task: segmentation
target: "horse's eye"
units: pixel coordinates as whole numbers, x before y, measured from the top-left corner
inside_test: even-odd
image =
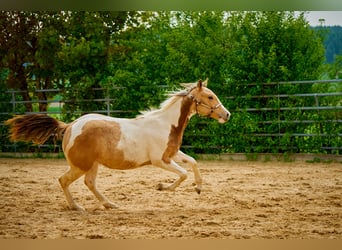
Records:
[[[209,101],[210,100],[213,100],[213,96],[208,96]]]

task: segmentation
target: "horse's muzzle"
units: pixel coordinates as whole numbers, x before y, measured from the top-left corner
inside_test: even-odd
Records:
[[[218,122],[220,123],[224,123],[227,122],[230,118],[231,115],[229,111],[225,111],[227,112],[223,112],[225,113],[220,115],[219,116]]]

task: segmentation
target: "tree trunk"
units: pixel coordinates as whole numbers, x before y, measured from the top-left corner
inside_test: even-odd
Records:
[[[26,79],[24,70],[23,70],[21,66],[17,76],[14,80],[18,82],[19,87],[20,85],[20,89],[22,92],[20,93],[23,98],[23,101],[25,101],[24,106],[25,104],[26,112],[33,112],[33,108],[30,96],[29,95],[28,88],[28,84]]]
[[[48,104],[47,100],[48,98],[48,94],[45,92],[38,91],[40,92],[36,92],[39,102],[39,111],[42,112],[46,112],[48,108]],[[47,88],[47,86],[49,86],[50,79],[49,77],[43,78],[38,77],[36,81],[36,89],[38,90],[42,90]]]
[[[42,112],[46,112],[48,107],[47,98],[46,93],[44,92],[38,92],[37,94],[39,101],[39,111]]]

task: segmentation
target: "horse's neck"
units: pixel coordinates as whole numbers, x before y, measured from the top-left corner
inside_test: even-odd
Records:
[[[191,104],[194,102],[190,98],[186,97],[178,96],[180,97],[172,97],[176,99],[166,101],[163,105],[161,109],[148,112],[139,117],[143,117],[154,120],[158,120],[164,124],[163,127],[168,129],[171,127],[177,128],[177,132],[182,135],[188,121],[192,115],[191,110]]]
[[[178,98],[168,109],[161,113],[161,115],[162,119],[163,119],[170,124],[172,128],[174,128],[179,135],[182,136],[185,129],[188,121],[192,115],[191,110],[192,100],[186,97],[181,97],[183,98]]]
[[[173,125],[177,125],[178,123],[179,118],[181,114],[182,98],[178,98],[175,102],[166,109],[161,112],[160,115],[161,117],[164,121]]]

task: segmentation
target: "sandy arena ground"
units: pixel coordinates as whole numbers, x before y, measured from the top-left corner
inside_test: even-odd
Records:
[[[151,166],[127,171],[112,170],[105,168],[100,168],[98,179],[98,187],[109,199],[119,205],[118,209],[97,208],[98,204],[96,199],[83,183],[83,177],[71,186],[71,191],[76,201],[88,211],[84,213],[69,210],[63,193],[57,180],[68,168],[65,159],[0,159],[0,239],[17,238],[42,239],[47,238],[100,239],[104,238],[115,239],[173,239],[177,238],[196,239],[202,238],[235,239],[259,239],[263,238],[282,239],[294,239],[331,238],[342,239],[342,163],[268,162],[226,161],[200,161],[199,165],[204,181],[202,193],[198,195],[192,186],[193,175],[189,168],[189,177],[175,192],[157,191],[156,187],[159,182],[170,183],[177,177],[173,174]]]

